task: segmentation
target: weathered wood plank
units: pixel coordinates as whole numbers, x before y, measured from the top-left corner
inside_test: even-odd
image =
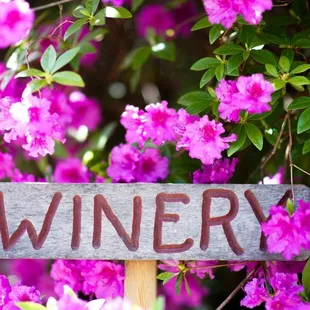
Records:
[[[28,184],[0,183],[0,230],[1,234],[0,249],[0,258],[65,258],[145,260],[172,259],[188,260],[192,259],[253,260],[268,260],[281,259],[280,256],[270,255],[260,250],[260,225],[257,219],[264,220],[270,206],[279,203],[285,193],[289,194],[290,186],[284,185],[203,185],[179,184]],[[306,186],[295,186],[295,199],[310,200],[310,192]],[[28,230],[32,243],[26,233],[19,238],[24,229]],[[304,253],[299,259],[305,259],[308,253]]]

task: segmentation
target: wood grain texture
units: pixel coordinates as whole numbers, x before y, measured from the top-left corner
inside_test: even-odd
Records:
[[[151,309],[152,305],[155,303],[157,295],[157,261],[141,261],[129,260],[125,262],[125,296],[136,305],[137,305],[144,309]]]
[[[204,185],[182,184],[29,184],[0,183],[3,200],[0,219],[1,238],[0,245],[0,258],[42,258],[95,259],[153,260],[168,259],[195,260],[280,260],[281,256],[268,254],[260,249],[260,225],[257,218],[263,219],[268,216],[269,207],[278,203],[291,186],[284,185]],[[305,186],[295,186],[295,199],[310,200],[309,189]],[[250,198],[256,199],[262,209],[254,214],[249,202]],[[183,247],[170,249],[165,246],[171,244],[180,245],[185,243]],[[231,201],[239,203],[239,208],[232,210]],[[310,253],[303,253],[298,259],[306,259]],[[32,242],[29,238],[27,232],[19,239],[23,229],[29,232]],[[218,197],[225,191],[230,194],[225,198]],[[135,220],[133,224],[133,202],[135,202]],[[210,210],[211,219],[206,220],[206,215]],[[48,210],[50,217],[44,218]],[[102,230],[97,229],[100,221]],[[154,235],[154,225],[158,229]],[[206,204],[210,201],[209,211]],[[132,234],[132,227],[137,233]],[[245,197],[246,192],[252,194]],[[97,200],[97,208],[93,207]],[[136,230],[140,226],[139,235]],[[97,225],[94,231],[94,221]],[[6,222],[4,216],[5,210]]]

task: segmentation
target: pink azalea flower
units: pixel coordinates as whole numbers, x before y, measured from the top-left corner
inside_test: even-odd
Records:
[[[79,159],[75,158],[72,158],[65,160],[58,163],[56,165],[53,176],[53,180],[58,183],[88,183],[90,180],[90,173],[87,168],[83,165]]]
[[[129,300],[118,297],[119,298],[109,300],[105,302],[100,310],[143,310],[143,309],[137,306],[132,304]]]
[[[269,253],[282,253],[285,259],[289,260],[295,255],[299,255],[302,245],[302,243],[299,232],[299,228],[296,224],[293,217],[290,217],[289,212],[280,206],[273,206],[270,210],[270,219],[266,222],[262,224],[262,230],[267,237],[267,245]]]
[[[136,171],[140,157],[139,153],[137,149],[127,144],[122,144],[113,148],[110,154],[110,164],[107,170],[107,175],[115,182],[123,181],[124,182],[135,182],[136,175]]]
[[[152,148],[148,148],[141,154],[141,158],[138,163],[136,177],[137,182],[147,182],[149,183],[156,182],[159,180],[164,180],[168,176],[169,172],[169,167],[168,169],[169,162],[167,157],[161,157],[158,149]]]
[[[298,200],[299,206],[295,212],[294,217],[294,219],[296,223],[299,227],[300,232],[299,232],[302,245],[306,250],[310,250],[310,229],[309,225],[310,221],[310,202],[306,202],[302,200]]]
[[[0,309],[4,309],[2,308],[10,301],[9,294],[11,292],[11,288],[10,284],[8,280],[4,275],[0,275]]]
[[[68,294],[64,294],[57,302],[57,310],[87,310],[86,303],[87,305],[86,301],[81,300]]]
[[[94,131],[102,120],[101,109],[99,103],[95,99],[91,99],[85,96],[82,92],[75,91],[70,94],[69,99],[69,104],[73,111],[72,116],[72,121],[70,126],[76,129],[83,125],[87,127],[90,131]]]
[[[212,165],[203,165],[202,170],[196,170],[193,174],[193,183],[200,184],[210,184],[214,183],[221,184],[227,183],[233,175],[235,170],[235,167],[238,162],[238,158],[231,159],[219,159],[215,161]]]
[[[231,0],[204,0],[204,6],[206,11],[208,15],[209,21],[213,24],[221,24],[225,27],[227,28],[231,28],[233,23],[235,22],[237,16],[237,12],[234,10],[233,5],[233,1]]]
[[[220,262],[212,260],[214,261],[196,261],[190,262],[185,265],[189,268],[190,268],[190,273],[192,274],[196,274],[200,279],[204,279],[206,276],[207,274],[210,279],[214,279],[215,276],[214,276],[213,272],[214,268],[211,268],[220,264],[218,263]]]
[[[0,48],[6,48],[18,42],[26,37],[31,29],[33,25],[35,16],[34,12],[30,8],[29,3],[23,0],[8,1],[6,0],[0,0],[0,31],[1,35]]]
[[[127,105],[124,112],[122,113],[120,122],[124,127],[126,129],[126,133],[125,137],[127,143],[138,143],[140,147],[142,147],[147,139],[147,138],[144,134],[144,124],[146,121],[146,113],[137,107],[131,105]]]
[[[149,104],[145,109],[147,113],[146,120],[144,127],[144,131],[147,138],[151,138],[153,143],[159,146],[168,141],[172,141],[176,138],[174,130],[178,116],[177,112],[174,109],[168,108],[168,101],[162,101],[161,103]]]
[[[241,305],[251,309],[257,306],[266,301],[269,296],[269,295],[264,285],[264,279],[262,279],[254,278],[254,279],[250,281],[245,285],[244,290],[246,294],[246,295],[241,301]]]
[[[142,7],[139,11],[136,18],[136,25],[138,34],[142,37],[146,37],[149,30],[153,30],[157,36],[165,36],[167,30],[174,28],[175,24],[174,18],[170,11],[169,11],[163,6],[159,4],[150,4]]]
[[[15,166],[14,164],[13,157],[9,154],[0,152],[0,179],[8,178],[12,178],[14,175]]]
[[[217,122],[214,120],[209,120],[208,116],[204,115],[200,120],[186,126],[186,130],[183,136],[189,143],[183,147],[188,150],[190,157],[200,159],[204,165],[208,165],[213,164],[215,159],[219,159],[223,156],[221,154],[224,149],[230,148],[228,142],[233,142],[237,139],[235,133],[227,137],[220,137],[225,131],[222,124]]]
[[[272,100],[271,95],[274,91],[274,89],[271,83],[265,80],[263,75],[258,73],[247,77],[243,76],[239,77],[236,84],[238,91],[239,92],[235,95],[235,99],[240,101],[240,105],[245,106],[249,114],[259,114],[270,111],[271,108],[269,104]]]
[[[127,3],[131,1],[129,0],[103,0],[101,1],[105,4],[109,4],[117,7],[122,6],[123,6]]]
[[[275,175],[271,176],[267,176],[263,178],[263,182],[261,181],[260,180],[259,184],[283,184],[284,174],[284,167],[280,167],[276,173]]]

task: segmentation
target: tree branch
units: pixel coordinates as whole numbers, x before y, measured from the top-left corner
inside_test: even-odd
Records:
[[[37,11],[52,7],[57,6],[61,4],[62,4],[74,1],[75,0],[59,0],[61,1],[54,2],[44,5],[33,8],[32,9],[33,11]]]

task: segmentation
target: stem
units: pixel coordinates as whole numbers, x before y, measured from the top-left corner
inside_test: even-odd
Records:
[[[33,11],[37,11],[52,7],[57,6],[61,4],[74,1],[75,0],[62,0],[55,2],[40,6],[33,8],[32,9]]]
[[[306,171],[294,164],[293,165],[293,166],[302,172],[310,176],[310,173]]]
[[[249,279],[253,274],[261,268],[261,265],[259,265],[249,273],[243,280],[232,292],[220,305],[220,306],[215,309],[217,310],[222,310],[230,301],[238,292],[242,287]]]
[[[293,167],[292,152],[292,147],[293,143],[292,136],[291,124],[290,117],[289,113],[287,113],[288,117],[288,121],[289,137],[289,143],[288,148],[289,154],[288,152],[290,167],[290,179],[292,194],[292,198],[293,204],[295,201],[294,188],[293,171]]]

